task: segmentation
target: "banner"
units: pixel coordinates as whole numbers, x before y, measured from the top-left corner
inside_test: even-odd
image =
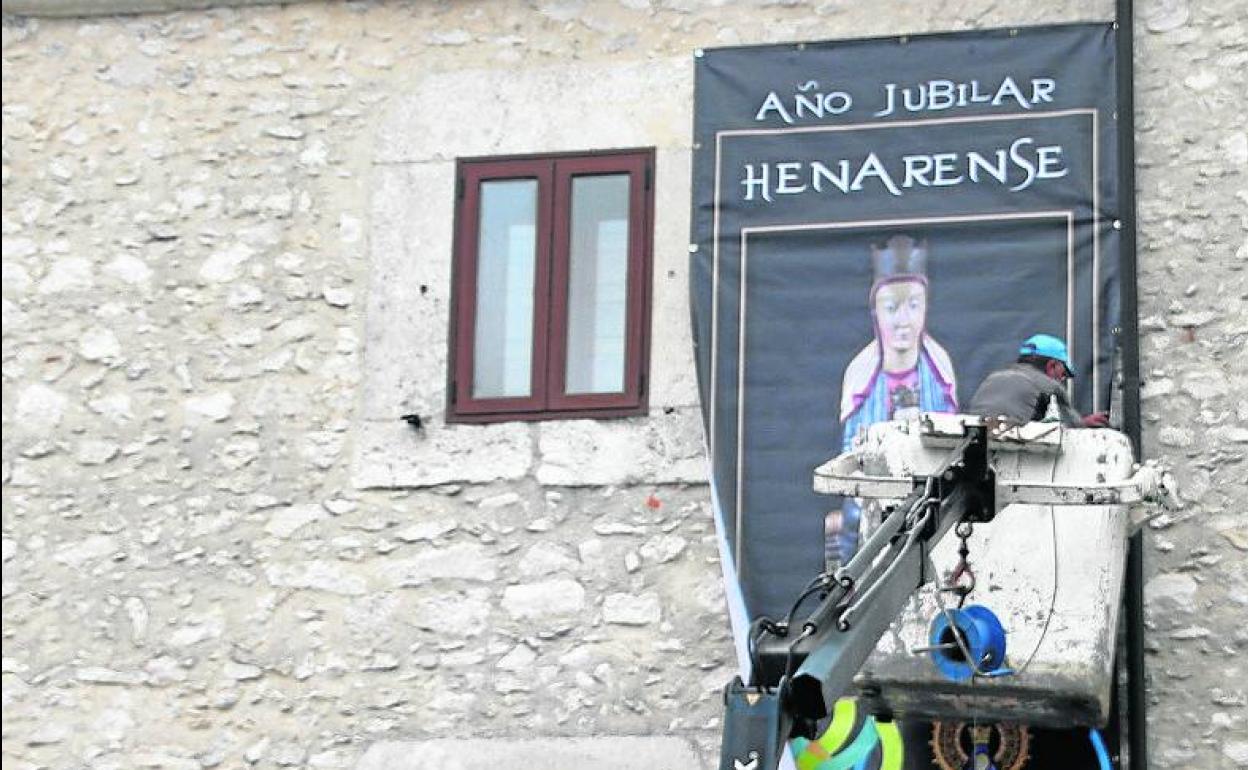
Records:
[[[866,425],[922,411],[959,412],[986,374],[1016,360],[1022,340],[1041,332],[1067,341],[1077,375],[1070,384],[1073,405],[1085,413],[1109,408],[1119,316],[1120,232],[1117,169],[1114,29],[1109,23],[705,50],[696,61],[691,284],[696,360],[713,473],[713,492],[738,643],[750,617],[779,616],[819,570],[848,558],[857,546],[857,505],[812,493],[812,469],[843,450]]]

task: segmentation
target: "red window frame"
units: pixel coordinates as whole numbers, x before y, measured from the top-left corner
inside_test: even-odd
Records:
[[[628,151],[501,158],[462,159],[457,162],[457,191],[446,422],[482,423],[515,420],[616,417],[646,414],[648,407],[648,378],[653,204],[653,149]],[[575,177],[625,173],[629,175],[629,223],[624,389],[621,393],[566,394],[566,366],[572,181]],[[530,396],[524,397],[477,398],[472,395],[481,183],[488,180],[533,179],[538,183],[537,228]]]

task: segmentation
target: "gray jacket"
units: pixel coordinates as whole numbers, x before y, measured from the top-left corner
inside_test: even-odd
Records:
[[[1043,420],[1054,405],[1063,425],[1071,427],[1083,427],[1082,417],[1071,405],[1064,387],[1031,365],[1024,363],[1017,363],[990,373],[983,381],[973,395],[968,410],[972,414],[988,417],[1006,417],[1012,424]]]

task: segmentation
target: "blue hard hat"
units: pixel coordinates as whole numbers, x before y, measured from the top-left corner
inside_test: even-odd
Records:
[[[1037,334],[1028,338],[1019,349],[1019,355],[1029,355],[1040,356],[1060,361],[1066,368],[1071,377],[1075,376],[1075,371],[1070,360],[1067,347],[1064,341],[1056,337],[1045,334]]]

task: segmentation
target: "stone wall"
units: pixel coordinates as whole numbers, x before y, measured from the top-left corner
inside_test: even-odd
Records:
[[[721,686],[735,665],[725,618],[692,389],[684,283],[690,54],[695,47],[1108,18],[1110,3],[950,0],[942,4],[675,0],[430,3],[329,3],[79,20],[5,18],[3,33],[3,760],[6,768],[356,767],[370,745],[412,738],[672,734],[713,755]],[[1147,452],[1172,456],[1193,504],[1147,533],[1153,766],[1217,768],[1248,766],[1244,612],[1248,609],[1245,449],[1248,445],[1248,280],[1248,140],[1240,107],[1248,58],[1243,0],[1142,0],[1137,34],[1141,276]],[[648,419],[447,428],[440,422],[446,348],[448,165],[457,154],[604,146],[629,129],[628,143],[659,148],[654,372],[662,374]],[[503,73],[540,103],[567,106],[646,96],[601,89],[602,77],[625,71],[671,79],[670,94],[653,91],[620,121],[562,131],[486,111],[471,132],[436,134],[439,96],[475,82],[487,98]],[[387,270],[400,270],[425,297],[396,296],[415,340],[388,337]],[[409,408],[429,416],[426,436],[393,419]]]
[[[1151,755],[1157,768],[1248,768],[1248,633],[1242,621],[1248,611],[1248,462],[1248,360],[1241,351],[1248,341],[1248,136],[1238,103],[1248,78],[1248,19],[1243,2],[1199,4],[1144,2],[1137,42],[1136,100],[1140,310],[1145,452],[1171,458],[1190,504],[1185,511],[1153,521],[1145,552]]]

